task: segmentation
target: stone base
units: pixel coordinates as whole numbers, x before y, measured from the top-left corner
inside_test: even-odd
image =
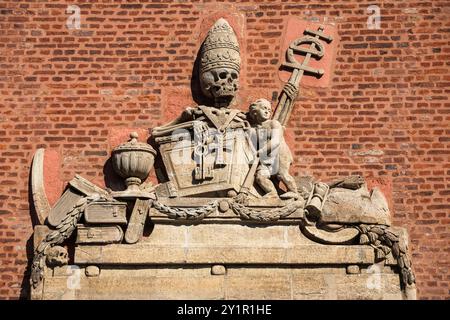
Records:
[[[372,247],[357,245],[324,245],[313,242],[302,234],[298,225],[247,226],[242,223],[236,224],[203,223],[195,225],[156,224],[151,234],[143,239],[138,244],[80,245],[75,250],[75,263],[78,267],[70,266],[46,270],[43,285],[33,292],[33,298],[54,299],[402,299],[406,298],[401,288],[396,263],[391,256],[384,262],[374,265],[374,252]]]
[[[347,274],[347,267],[301,267],[297,266],[287,267],[250,266],[246,267],[238,266],[226,266],[224,274],[213,274],[212,270],[221,268],[200,265],[180,266],[172,266],[120,268],[105,267],[101,269],[98,276],[86,276],[87,268],[75,269],[62,268],[49,277],[45,279],[43,299],[50,299],[404,299],[399,286],[399,276],[388,267],[381,267],[378,274],[371,269],[363,268],[360,273],[352,274]],[[78,271],[80,275],[78,288],[75,281]],[[73,277],[67,277],[69,273],[73,273]]]

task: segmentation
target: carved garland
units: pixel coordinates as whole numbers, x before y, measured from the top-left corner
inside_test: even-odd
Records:
[[[103,196],[95,195],[94,196],[84,197],[79,200],[67,214],[61,223],[57,226],[55,230],[49,233],[44,240],[40,243],[35,252],[31,268],[31,283],[34,289],[36,288],[42,280],[47,250],[56,245],[61,243],[68,238],[69,238],[75,229],[78,222],[81,218],[87,205],[91,202],[105,198]]]
[[[218,207],[219,203],[218,201],[214,201],[202,207],[188,208],[171,207],[163,204],[157,201],[153,201],[153,206],[160,212],[167,215],[168,217],[173,219],[188,220],[200,220],[214,212]]]
[[[390,230],[387,226],[379,225],[362,225],[364,224],[355,227],[360,233],[359,243],[371,245],[375,250],[376,259],[379,261],[385,260],[387,255],[391,252],[394,258],[395,258],[400,269],[400,274],[402,285],[404,288],[408,285],[413,285],[415,282],[415,277],[411,267],[411,263],[407,253],[408,248],[405,242],[401,240],[399,236]]]
[[[288,216],[295,212],[297,209],[301,208],[301,204],[297,202],[290,203],[283,207],[275,209],[271,208],[267,209],[253,209],[246,206],[240,203],[235,201],[231,201],[230,206],[235,213],[243,220],[250,220],[267,222],[270,221],[276,221],[280,219]]]
[[[240,201],[231,200],[229,203],[234,213],[244,220],[250,220],[267,222],[268,221],[276,221],[292,214],[297,210],[302,207],[302,204],[298,202],[292,202],[283,207],[275,209],[274,208],[262,209],[253,209],[247,206]],[[163,214],[166,214],[169,218],[183,220],[200,220],[216,211],[219,205],[219,201],[214,201],[204,206],[191,208],[171,207],[154,200],[153,207]]]

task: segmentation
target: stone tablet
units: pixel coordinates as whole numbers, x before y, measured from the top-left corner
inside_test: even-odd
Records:
[[[119,226],[92,227],[81,225],[77,227],[77,233],[76,244],[99,244],[120,243],[123,238],[123,232],[121,227]]]
[[[118,202],[103,202],[95,203],[95,202],[88,205],[85,210],[84,218],[87,223],[96,224],[127,224],[126,213],[126,204]]]

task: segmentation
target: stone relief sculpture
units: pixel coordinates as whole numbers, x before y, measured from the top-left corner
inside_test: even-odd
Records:
[[[233,30],[225,20],[221,19],[211,28],[201,48],[200,57],[199,77],[201,90],[205,96],[211,99],[212,105],[208,106],[204,105],[188,108],[175,120],[161,127],[154,128],[152,133],[160,147],[164,163],[169,177],[168,188],[172,193],[178,191],[177,195],[193,195],[199,193],[210,193],[214,191],[223,194],[227,191],[237,192],[244,178],[242,174],[245,170],[241,166],[246,164],[245,157],[251,157],[251,151],[248,145],[244,145],[242,151],[237,142],[241,131],[249,128],[249,124],[244,113],[237,109],[231,109],[230,105],[238,90],[240,65],[239,44]],[[193,153],[193,161],[188,162],[189,154],[183,158],[183,165],[178,167],[173,164],[180,156],[174,150],[181,144],[175,139],[190,138],[189,134],[193,134],[194,145],[181,146],[181,149]],[[192,170],[193,179],[180,173],[185,169]],[[231,168],[232,174],[228,174]],[[241,164],[236,166],[232,164]]]
[[[298,198],[297,191],[297,187],[294,179],[289,173],[289,169],[293,159],[289,148],[284,139],[283,127],[277,120],[271,119],[272,113],[272,108],[270,102],[265,99],[259,99],[251,104],[249,110],[249,115],[254,126],[254,141],[257,145],[257,157],[258,165],[255,178],[258,185],[263,189],[265,193],[264,197],[278,197],[277,191],[269,177],[275,176],[284,183],[288,191],[280,196],[287,199],[291,198]]]
[[[169,123],[153,129],[152,134],[157,145],[156,150],[148,144],[140,142],[136,133],[131,133],[130,140],[114,149],[112,155],[113,169],[126,183],[127,189],[123,191],[105,190],[77,175],[69,183],[64,193],[54,207],[50,207],[43,191],[42,174],[43,150],[37,150],[33,161],[32,174],[33,202],[39,216],[39,224],[35,229],[35,248],[31,280],[33,291],[32,297],[38,299],[45,296],[44,278],[52,276],[45,271],[68,263],[67,252],[62,246],[75,230],[77,248],[101,250],[124,243],[130,251],[142,240],[145,226],[156,221],[177,225],[208,221],[254,223],[264,226],[290,224],[299,226],[299,230],[310,240],[325,246],[344,245],[367,245],[374,249],[376,261],[396,260],[403,289],[409,298],[414,298],[414,280],[406,242],[391,226],[389,209],[383,194],[377,189],[369,191],[363,177],[355,176],[330,183],[315,181],[296,181],[289,173],[290,165],[295,161],[284,139],[284,131],[299,89],[300,78],[304,75],[321,76],[325,71],[312,69],[307,65],[311,58],[319,59],[325,54],[322,41],[333,41],[322,30],[306,30],[305,35],[292,43],[288,50],[285,66],[293,71],[291,78],[284,87],[274,113],[269,101],[262,98],[243,108],[246,112],[230,107],[239,87],[240,57],[239,43],[233,30],[226,20],[220,18],[210,29],[200,51],[199,79],[202,93],[211,100],[211,105],[200,105],[186,108],[181,115]],[[156,186],[144,183],[154,165],[156,156],[161,156],[162,164],[155,168],[159,182]],[[294,54],[302,54],[306,57],[301,64],[295,60]],[[97,260],[97,264],[108,263],[102,253]],[[285,192],[278,185],[278,181],[284,184]]]

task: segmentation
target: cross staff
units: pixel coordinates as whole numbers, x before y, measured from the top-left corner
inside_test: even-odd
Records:
[[[289,69],[293,69],[291,76],[287,84],[284,86],[274,114],[273,119],[277,120],[284,126],[287,124],[292,110],[296,96],[297,98],[299,86],[302,76],[306,73],[313,75],[320,78],[324,73],[324,69],[314,69],[307,65],[312,57],[319,59],[324,55],[324,48],[320,40],[324,40],[328,43],[332,42],[332,37],[323,33],[324,27],[320,26],[317,31],[305,30],[304,33],[306,36],[297,39],[290,43],[289,47],[287,50],[287,62],[283,63],[282,66]],[[301,64],[296,60],[294,54],[297,53],[307,54]],[[301,47],[302,44],[307,44],[311,44],[309,48]]]

